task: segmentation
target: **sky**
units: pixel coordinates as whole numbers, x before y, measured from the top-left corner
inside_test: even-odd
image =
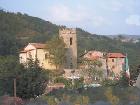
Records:
[[[140,0],[0,0],[0,7],[3,8],[8,11],[25,13],[32,16],[38,17],[51,22],[58,25],[65,25],[70,28],[77,28],[75,27],[81,28],[93,34],[111,35],[122,34],[136,35],[140,35]]]

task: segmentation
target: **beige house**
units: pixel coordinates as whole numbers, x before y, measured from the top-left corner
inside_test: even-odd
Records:
[[[115,76],[120,76],[120,74],[124,69],[125,62],[125,58],[126,56],[121,53],[108,53],[107,56],[107,61],[108,69],[109,71],[114,73]]]
[[[49,54],[50,53],[46,51],[45,48],[46,45],[45,44],[37,43],[29,43],[24,49],[24,50],[20,52],[19,56],[20,60],[20,63],[25,64],[29,61],[27,60],[30,59],[36,60],[36,58],[39,62],[39,65],[44,68],[46,69],[53,70],[57,68],[55,66],[51,64],[50,60],[48,58]]]

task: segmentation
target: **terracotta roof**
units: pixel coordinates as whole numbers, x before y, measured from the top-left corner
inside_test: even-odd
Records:
[[[126,56],[121,53],[109,53],[106,55],[110,58],[125,58]]]
[[[42,49],[46,47],[46,44],[36,43],[29,43],[29,44],[34,46],[34,47],[38,49]]]
[[[26,53],[28,51],[23,50],[21,51],[19,52],[21,53]]]
[[[33,46],[37,49],[44,49],[46,46],[46,44],[36,43],[30,43],[26,46],[31,45]],[[25,53],[34,49],[27,50],[23,49],[25,50],[20,51],[20,53]]]
[[[27,53],[28,51],[32,51],[34,49],[29,49],[31,50],[23,50],[19,52],[21,53]]]
[[[88,53],[84,55],[84,57],[90,60],[93,60],[98,59],[103,57],[103,52],[97,51],[89,51]]]
[[[98,56],[94,56],[86,59],[91,60],[96,60],[102,57]]]

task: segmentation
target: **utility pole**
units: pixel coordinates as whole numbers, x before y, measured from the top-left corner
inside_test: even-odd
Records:
[[[14,78],[14,105],[16,105],[16,78]]]

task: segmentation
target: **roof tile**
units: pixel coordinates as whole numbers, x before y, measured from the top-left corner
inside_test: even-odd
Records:
[[[107,57],[112,58],[125,58],[126,56],[121,53],[109,53],[108,52]]]

